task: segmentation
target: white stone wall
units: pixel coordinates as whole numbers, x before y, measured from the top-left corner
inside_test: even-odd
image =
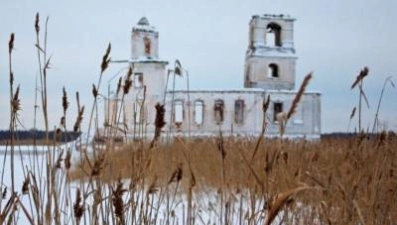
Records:
[[[262,125],[262,103],[264,91],[260,90],[237,90],[233,91],[226,90],[224,91],[190,91],[189,93],[186,91],[182,91],[168,92],[166,100],[167,130],[171,129],[175,133],[186,136],[190,135],[195,136],[202,136],[218,134],[220,128],[225,135],[250,135],[257,134],[261,131]],[[175,123],[171,116],[173,111],[172,106],[172,99],[183,102],[184,112],[183,122],[179,125]],[[195,101],[202,101],[204,104],[204,116],[202,124],[198,124],[194,122],[195,112]],[[216,100],[222,100],[224,103],[223,121],[218,124],[215,118],[214,105]],[[244,114],[242,123],[237,123],[235,120],[235,100],[244,100],[244,105],[243,114]]]
[[[175,135],[191,137],[217,135],[220,129],[225,136],[234,135],[248,136],[261,134],[263,119],[263,101],[266,96],[270,95],[271,103],[266,115],[266,136],[279,136],[279,124],[274,119],[274,103],[282,104],[283,111],[287,113],[296,94],[295,87],[295,63],[296,59],[293,47],[293,18],[282,15],[264,15],[262,16],[254,16],[250,24],[250,38],[256,47],[255,49],[248,49],[246,57],[244,80],[245,89],[237,90],[213,90],[203,91],[199,90],[181,91],[166,91],[166,66],[169,62],[158,60],[158,34],[144,17],[133,30],[131,41],[131,56],[130,65],[134,68],[132,77],[133,83],[129,94],[125,97],[122,105],[120,100],[121,92],[118,101],[116,98],[110,99],[105,107],[106,115],[111,119],[107,121],[112,127],[124,129],[129,137],[144,137],[151,138],[154,134],[155,127],[154,123],[156,114],[155,107],[157,103],[165,104],[166,113],[165,115],[166,125],[163,130],[163,136],[171,136]],[[319,138],[321,133],[321,94],[317,92],[305,92],[296,112],[288,122],[286,127],[285,136],[292,137]],[[282,47],[266,48],[266,25],[272,22],[277,22],[282,28]],[[271,77],[268,73],[268,66],[272,63],[277,64],[279,69],[279,77]],[[151,38],[151,47],[150,58],[145,53],[145,47],[144,38]],[[202,121],[197,124],[196,119],[200,108],[196,108],[195,103],[202,102]],[[219,107],[215,104],[218,100],[222,100],[222,121],[220,121]],[[244,102],[242,111],[236,110],[236,101]],[[135,74],[141,74],[143,79],[135,79]],[[236,111],[243,116],[236,120]],[[119,123],[115,123],[117,119]]]
[[[318,92],[307,92],[303,94],[303,95],[301,100],[298,105],[296,112],[288,122],[286,126],[286,135],[293,136],[312,136],[318,138],[321,133],[321,103],[320,105],[321,94]],[[269,123],[267,134],[273,136],[278,136],[279,124],[273,120],[274,112],[273,103],[278,102],[283,103],[283,111],[287,114],[291,106],[292,102],[296,95],[296,91],[282,91],[270,90],[265,92],[267,93],[265,94],[270,95],[271,103],[268,111]]]

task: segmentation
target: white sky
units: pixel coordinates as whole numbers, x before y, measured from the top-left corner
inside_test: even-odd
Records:
[[[370,109],[365,109],[363,127],[372,127],[377,103],[384,80],[389,76],[394,76],[397,85],[397,62],[395,54],[397,50],[397,13],[397,0],[368,0],[362,1],[280,0],[274,1],[260,0],[199,0],[195,1],[181,0],[157,0],[143,1],[121,0],[117,1],[81,0],[54,1],[46,0],[4,0],[0,4],[0,129],[7,129],[9,121],[8,42],[11,32],[15,32],[15,51],[13,57],[13,67],[15,78],[15,84],[21,84],[21,96],[22,104],[21,121],[27,129],[33,127],[33,116],[35,77],[38,71],[35,43],[34,20],[36,12],[40,13],[43,32],[45,16],[49,16],[48,50],[52,56],[53,67],[48,75],[50,101],[51,127],[57,126],[61,114],[62,86],[66,87],[71,105],[68,116],[68,126],[72,127],[76,114],[74,93],[79,90],[82,100],[82,104],[86,105],[85,123],[92,104],[91,86],[98,80],[101,59],[108,42],[112,43],[111,59],[127,59],[130,54],[130,31],[142,16],[146,16],[160,33],[160,57],[171,62],[178,58],[189,71],[192,89],[226,89],[241,88],[243,84],[243,68],[248,39],[248,24],[253,14],[289,14],[297,19],[295,23],[295,47],[299,58],[297,62],[297,86],[301,83],[304,75],[311,71],[315,73],[309,89],[322,91],[322,132],[346,131],[351,110],[358,102],[358,91],[350,91],[350,86],[363,65],[370,67],[370,74],[365,81],[365,89],[370,101]],[[380,119],[387,129],[397,130],[397,90],[388,85],[380,111]],[[105,75],[101,93],[107,94],[107,81],[120,69],[122,65],[112,65]],[[353,121],[351,128],[357,127],[357,122]]]

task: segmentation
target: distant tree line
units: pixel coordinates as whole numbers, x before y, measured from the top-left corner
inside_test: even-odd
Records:
[[[31,129],[32,130],[28,130],[18,131],[14,132],[14,136],[15,140],[45,140],[46,136],[46,132],[41,130],[37,130]],[[69,142],[77,139],[81,134],[81,132],[65,132],[61,131],[57,130],[59,131],[50,131],[49,134],[49,139],[51,140],[55,140],[58,142]],[[9,130],[0,130],[0,142],[3,142],[11,139],[11,134]]]

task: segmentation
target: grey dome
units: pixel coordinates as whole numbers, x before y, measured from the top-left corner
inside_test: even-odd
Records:
[[[148,19],[146,17],[143,17],[139,20],[138,25],[146,26],[149,26],[150,25]]]

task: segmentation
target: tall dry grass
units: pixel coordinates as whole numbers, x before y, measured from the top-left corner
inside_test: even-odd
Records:
[[[219,144],[216,139],[191,141],[177,140],[171,145],[149,150],[136,149],[134,145],[127,146],[121,151],[112,151],[108,153],[107,160],[99,177],[107,183],[115,182],[115,177],[120,176],[125,179],[138,180],[144,175],[148,181],[156,180],[156,183],[166,185],[175,180],[175,171],[179,171],[181,189],[180,194],[188,191],[191,185],[191,178],[187,172],[192,170],[195,178],[195,184],[194,191],[198,193],[207,193],[214,190],[223,191],[229,194],[234,193],[239,190],[246,190],[255,198],[265,198],[262,208],[270,211],[281,193],[303,187],[309,189],[294,197],[288,196],[288,207],[283,209],[293,216],[287,219],[298,218],[309,223],[313,218],[323,223],[340,224],[359,223],[363,220],[368,224],[389,224],[397,219],[396,207],[397,189],[396,175],[397,169],[396,165],[397,155],[394,149],[397,143],[397,139],[394,133],[383,133],[377,137],[370,138],[361,136],[353,138],[339,139],[330,138],[315,142],[302,141],[284,141],[280,154],[278,141],[266,139],[260,146],[256,155],[248,166],[244,160],[252,155],[257,142],[246,139],[227,138],[223,140],[224,164],[219,161]],[[82,179],[86,176],[77,169],[72,175],[72,179]],[[184,153],[187,147],[189,162],[185,160]],[[83,163],[80,168],[88,169],[87,165]],[[257,207],[256,211],[263,210]]]

